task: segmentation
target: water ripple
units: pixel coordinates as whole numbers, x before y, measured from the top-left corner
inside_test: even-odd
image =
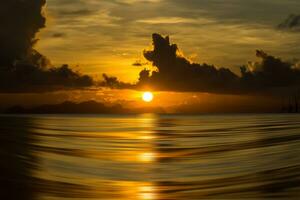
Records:
[[[165,200],[192,199],[300,199],[300,115],[251,115],[208,115],[194,116],[172,115],[126,115],[122,116],[114,115],[92,115],[88,116],[70,115],[0,116],[0,181],[1,185],[0,194],[0,199],[30,199],[45,200],[94,199],[117,200],[121,199],[144,200],[161,199]]]

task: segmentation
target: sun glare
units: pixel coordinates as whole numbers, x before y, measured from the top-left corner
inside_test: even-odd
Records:
[[[150,92],[144,92],[142,97],[143,101],[147,102],[151,102],[153,99],[154,98],[152,93]]]

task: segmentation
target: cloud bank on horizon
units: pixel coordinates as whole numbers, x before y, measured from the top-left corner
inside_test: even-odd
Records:
[[[145,69],[140,72],[139,80],[135,85],[127,84],[118,80],[116,77],[110,77],[104,74],[104,81],[103,85],[115,88],[131,88],[140,89],[149,87],[158,90],[179,91],[184,92],[188,91],[232,94],[257,93],[268,90],[283,88],[287,89],[300,87],[300,68],[298,63],[288,62],[267,54],[261,50],[256,50],[256,56],[261,60],[258,62],[250,62],[246,65],[240,67],[241,75],[239,76],[234,73],[229,69],[224,67],[218,68],[213,65],[193,63],[183,56],[179,54],[179,50],[177,44],[171,44],[168,36],[164,37],[159,34],[152,34],[153,44],[153,50],[148,51],[144,51],[145,58],[152,63],[156,70],[152,70]]]

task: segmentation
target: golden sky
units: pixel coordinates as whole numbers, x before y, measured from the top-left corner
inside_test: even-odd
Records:
[[[47,26],[39,33],[40,40],[37,45],[37,49],[49,58],[55,66],[66,62],[82,72],[92,74],[100,77],[103,72],[116,76],[125,81],[135,82],[142,68],[147,66],[137,67],[132,65],[135,61],[145,62],[142,54],[143,50],[151,47],[151,34],[155,32],[165,35],[170,35],[172,42],[177,44],[185,56],[196,63],[208,63],[230,68],[235,72],[239,72],[239,66],[255,59],[255,49],[262,49],[274,55],[288,59],[295,59],[300,54],[300,38],[298,32],[277,30],[277,26],[292,13],[300,13],[300,2],[296,0],[254,0],[250,1],[238,0],[130,0],[48,0],[45,10],[47,18]]]

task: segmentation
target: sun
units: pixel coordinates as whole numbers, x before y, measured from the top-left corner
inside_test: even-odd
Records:
[[[152,101],[154,97],[152,93],[150,92],[144,92],[142,96],[143,101],[147,102],[151,102]]]

